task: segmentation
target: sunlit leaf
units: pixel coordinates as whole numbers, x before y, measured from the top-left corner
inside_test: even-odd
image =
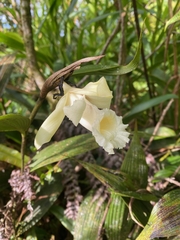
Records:
[[[178,155],[173,155],[175,156],[172,155],[168,157],[167,160],[170,164],[174,165],[175,164],[180,164],[180,156]]]
[[[76,136],[51,145],[47,147],[38,153],[37,154],[33,159],[34,162],[30,165],[31,171],[33,171],[44,166],[63,160],[67,158],[71,158],[78,155],[98,147],[98,145],[95,141],[94,137],[90,134],[81,134],[83,135]]]
[[[147,240],[156,238],[165,237],[170,238],[168,237],[179,235],[180,233],[180,189],[177,189],[170,192],[163,196],[163,198],[159,200],[159,201],[153,208],[151,215],[147,224],[137,239],[138,240],[142,240],[146,239]]]
[[[136,190],[141,189],[145,189],[147,185],[148,167],[146,163],[145,156],[145,154],[142,148],[138,135],[137,131],[136,129],[133,135],[132,141],[130,145],[130,147],[127,153],[120,169],[123,172],[127,174],[133,183],[133,185]]]
[[[24,46],[23,41],[21,37],[18,33],[12,32],[0,32],[0,42],[5,44],[7,45],[14,50],[24,51]]]
[[[75,222],[74,229],[74,240],[86,240],[84,239],[93,240],[97,239],[100,235],[101,231],[100,226],[101,222],[103,225],[103,218],[106,204],[104,202],[102,205],[103,200],[101,195],[98,199],[99,200],[93,201],[93,197],[91,192],[84,200],[81,205]],[[101,204],[97,203],[101,202]]]
[[[5,44],[11,48],[11,49],[20,51],[21,52],[25,52],[24,43],[22,38],[20,34],[13,32],[0,32],[0,42]],[[45,62],[51,66],[52,66],[52,58],[45,53],[40,50],[36,50],[35,53],[36,51],[37,60],[43,63],[45,63]]]
[[[1,116],[0,117],[0,130],[1,132],[8,131],[18,131],[22,134],[24,134],[28,129],[30,125],[30,121],[29,118],[26,117],[19,114],[9,114]]]
[[[174,130],[164,126],[163,126],[159,128],[155,136],[154,135],[154,140],[159,139],[170,137],[176,136],[176,134]],[[144,131],[147,133],[152,135],[154,130],[154,127],[150,127],[152,128],[148,128]]]
[[[176,171],[177,167],[178,166],[171,165],[169,166],[167,166],[163,169],[158,171],[154,176],[154,182],[160,181],[165,178],[172,176],[175,171]]]
[[[115,240],[123,240],[127,239],[128,235],[133,223],[131,219],[129,217],[128,219],[129,212],[127,207],[123,199],[119,194],[111,192],[111,200],[110,204],[106,218],[105,223],[105,229],[108,239]]]
[[[22,158],[21,153],[14,149],[8,147],[4,145],[0,144],[0,160],[8,163],[15,166],[20,168],[21,166],[21,160]],[[25,160],[24,160],[26,164],[29,160],[30,160],[28,156],[25,156]]]
[[[178,11],[173,17],[166,22],[165,29],[166,30],[168,26],[178,21],[180,21],[180,11]]]

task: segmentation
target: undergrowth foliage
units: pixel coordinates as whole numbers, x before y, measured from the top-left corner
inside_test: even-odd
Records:
[[[76,1],[50,0],[40,1],[28,0],[14,1],[4,0],[0,5],[0,176],[0,239],[42,239],[109,240],[180,239],[180,159],[179,128],[180,124],[179,107],[179,88],[180,84],[179,69],[179,45],[180,1],[148,1]]]

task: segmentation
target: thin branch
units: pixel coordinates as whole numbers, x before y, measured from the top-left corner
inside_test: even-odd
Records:
[[[104,223],[109,209],[110,205],[112,201],[112,200],[110,197],[106,206],[106,208],[104,212],[103,218],[102,218],[98,228],[98,240],[102,239],[101,238],[101,233],[103,226]]]
[[[147,150],[152,142],[160,127],[162,123],[162,121],[163,121],[166,114],[169,109],[174,101],[174,99],[171,99],[163,111],[159,120],[155,127],[152,135],[149,140],[149,141],[145,149],[145,151]]]
[[[21,22],[23,34],[23,38],[28,62],[29,64],[30,76],[31,74],[30,78],[32,77],[36,83],[39,88],[41,90],[45,80],[44,78],[39,70],[38,64],[37,63],[35,51],[34,47],[33,34],[31,22],[32,22],[31,18],[30,5],[30,0],[21,0],[20,10],[21,14]],[[50,96],[47,96],[49,102],[52,102],[52,96],[48,95]]]
[[[180,182],[177,181],[171,178],[165,178],[165,180],[169,183],[171,183],[179,187],[180,187]]]
[[[141,54],[142,60],[144,71],[145,78],[148,86],[148,89],[150,98],[153,98],[153,94],[152,92],[150,83],[149,78],[147,67],[145,56],[143,45],[143,43],[141,49]],[[139,39],[140,35],[140,28],[139,24],[138,13],[137,9],[136,0],[132,0],[133,7],[134,11],[134,14],[136,26],[138,37]],[[156,124],[156,119],[155,110],[153,106],[152,109],[152,114],[154,125]]]
[[[134,217],[132,206],[132,205],[134,201],[134,198],[131,198],[128,205],[129,211],[129,213],[133,221],[139,226],[143,228],[145,227]],[[136,192],[140,192],[145,190],[140,189]]]

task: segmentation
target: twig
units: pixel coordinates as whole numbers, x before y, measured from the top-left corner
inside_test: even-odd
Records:
[[[153,98],[153,94],[152,92],[148,74],[146,62],[144,50],[143,45],[142,43],[141,52],[142,61],[143,65],[145,78],[148,86],[148,89],[150,98]],[[138,15],[137,9],[136,0],[132,0],[132,1],[134,12],[136,27],[138,35],[138,39],[140,36],[140,28],[139,24]],[[153,106],[152,109],[152,114],[154,125],[156,125],[156,119],[155,110]]]
[[[175,185],[179,187],[180,187],[180,182],[177,181],[171,178],[165,178],[166,181]]]
[[[163,111],[159,120],[154,129],[152,136],[151,136],[147,145],[145,148],[145,152],[146,151],[152,142],[161,125],[164,118],[166,114],[174,100],[175,99],[171,99]]]
[[[101,239],[101,233],[104,222],[106,218],[106,216],[108,212],[110,204],[112,200],[110,197],[106,206],[106,209],[105,209],[103,217],[99,225],[98,232],[98,240]]]
[[[133,214],[132,205],[134,201],[134,198],[131,198],[129,204],[128,203],[129,213],[133,221],[138,224],[138,226],[142,227],[143,228],[145,227],[135,218]],[[142,192],[145,190],[142,189],[140,189],[136,192]]]
[[[154,129],[152,136],[151,136],[147,145],[145,149],[145,151],[146,151],[152,142],[155,136],[158,131],[159,127],[160,127],[165,116],[167,112],[172,104],[174,100],[175,99],[171,99],[163,111],[159,120]],[[180,84],[180,77],[179,77],[173,91],[174,95],[177,92]]]

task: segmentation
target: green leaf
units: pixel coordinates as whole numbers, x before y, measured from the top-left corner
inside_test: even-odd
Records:
[[[178,96],[174,94],[165,94],[167,95],[160,96],[149,100],[145,102],[139,104],[132,109],[131,109],[129,113],[128,113],[123,117],[124,121],[128,121],[130,118],[131,117],[139,113],[148,109],[161,103],[171,99],[174,98],[178,99]]]
[[[21,168],[21,164],[22,158],[21,153],[20,153],[16,150],[5,146],[5,145],[0,144],[0,160],[6,162],[15,166]],[[29,161],[29,157],[27,156],[26,155],[24,160],[26,164]]]
[[[27,108],[30,111],[32,111],[34,105],[30,103],[32,102],[29,101],[29,98],[28,98],[23,94],[14,90],[8,89],[7,88],[3,96],[7,98],[7,99],[11,99],[13,101],[17,103],[21,106],[23,107],[23,106]],[[34,103],[35,105],[35,102]]]
[[[77,0],[71,0],[70,5],[68,3],[69,6],[63,15],[63,20],[68,20],[70,13],[73,12],[73,8],[74,9],[77,2]]]
[[[166,30],[168,26],[178,21],[180,21],[180,11],[178,11],[173,17],[166,22],[165,29]]]
[[[0,32],[0,42],[5,44],[7,45],[14,50],[24,51],[24,46],[23,41],[19,34],[14,32]]]
[[[109,66],[93,65],[86,66],[76,70],[73,73],[73,75],[79,75],[83,74],[83,75],[87,74],[102,75],[102,76],[109,75],[122,75],[130,72],[137,68],[139,61],[141,52],[141,48],[142,42],[141,44],[142,38],[142,31],[140,36],[137,50],[133,59],[130,63],[124,66],[117,65],[113,66]],[[143,32],[143,27],[142,30]]]
[[[93,240],[98,239],[100,234],[99,230],[101,222],[103,225],[103,219],[105,208],[105,203],[102,204],[103,200],[103,198],[101,195],[97,201],[93,201],[92,191],[88,196],[86,196],[80,207],[75,223],[74,230],[74,240],[86,240],[84,239]],[[101,202],[101,204],[98,203]]]
[[[9,114],[1,116],[0,117],[0,130],[1,132],[8,131],[18,131],[22,134],[26,134],[25,133],[28,129],[30,125],[30,119],[26,117],[19,114]]]
[[[8,83],[13,69],[14,64],[14,60],[15,58],[16,57],[12,56],[8,58],[7,58],[1,66],[0,71],[0,97],[1,97],[7,84]]]
[[[133,199],[133,201],[131,201],[131,211],[132,211],[131,213],[136,220],[137,221],[143,225],[144,227],[147,223],[152,210],[152,204],[148,201],[142,201],[137,199]],[[126,202],[128,201],[126,200],[128,199],[124,198]],[[129,201],[128,204],[129,206]]]
[[[147,224],[137,239],[138,240],[142,240],[146,239],[147,240],[156,238],[165,237],[170,238],[168,237],[179,235],[180,233],[180,189],[176,189],[168,193],[162,197],[159,201],[153,208],[151,215]]]
[[[129,212],[127,207],[123,199],[119,194],[111,192],[111,201],[109,209],[106,217],[105,224],[105,230],[107,238],[111,240],[125,240],[127,239],[132,226],[133,222],[129,217],[128,219]]]
[[[72,219],[68,219],[65,215],[64,213],[64,209],[60,206],[55,205],[51,207],[50,212],[60,221],[63,226],[71,232],[71,234],[73,234],[74,226],[73,228],[73,223]]]
[[[82,67],[78,69],[73,72],[73,76],[80,75],[92,75],[90,74],[95,75],[101,75],[105,76],[110,75],[108,76],[115,75],[121,75],[121,71],[122,73],[123,71],[124,70],[120,71],[120,66],[118,65],[113,65],[109,66],[105,65],[101,65],[97,64],[99,65],[87,65]],[[131,71],[129,68],[129,72]]]
[[[147,163],[146,165],[145,155],[140,142],[138,135],[137,130],[135,130],[130,147],[127,153],[120,169],[122,172],[126,173],[133,183],[133,188],[134,186],[135,190],[141,189],[145,189],[147,185],[148,167]]]
[[[174,165],[175,164],[180,164],[180,156],[179,155],[175,155],[175,156],[172,155],[168,157],[167,160],[170,164]]]
[[[30,164],[31,171],[33,171],[44,166],[63,160],[67,158],[71,158],[88,151],[94,149],[98,147],[98,145],[95,141],[94,137],[90,134],[81,134],[83,135],[76,136],[51,145],[47,147],[38,153],[37,154],[33,159],[34,163]]]
[[[154,182],[156,182],[160,181],[165,178],[172,176],[175,171],[177,170],[177,166],[172,165],[170,166],[165,166],[165,169],[159,170],[154,176]]]
[[[87,170],[91,173],[105,185],[109,188],[109,191],[115,192],[120,194],[121,196],[128,197],[133,197],[140,200],[149,201],[157,201],[157,198],[153,195],[147,192],[135,192],[133,188],[133,183],[129,177],[126,173],[114,171],[101,167],[96,164],[92,164],[78,160],[79,163]]]
[[[92,19],[87,22],[86,23],[84,26],[84,28],[86,28],[93,23],[95,23],[105,19],[110,16],[115,15],[119,16],[119,11],[115,11],[117,12],[110,12],[103,14],[100,15]]]
[[[23,40],[19,34],[14,32],[0,32],[0,42],[5,44],[11,48],[11,49],[23,52],[25,52],[24,44]],[[36,50],[35,53],[36,51],[37,60],[43,63],[47,63],[48,64],[52,67],[52,58],[45,53],[40,50]]]
[[[168,137],[172,137],[176,136],[176,134],[174,130],[164,126],[163,126],[159,128],[158,131],[154,137],[154,140],[166,138]],[[152,128],[148,128],[144,131],[147,133],[151,135],[153,134],[154,128],[155,127],[150,127]]]
[[[36,201],[32,202],[33,211],[32,213],[26,212],[20,224],[20,226],[18,226],[17,232],[17,236],[18,236],[30,229],[33,226],[41,219],[54,203],[59,195],[62,191],[62,186],[60,173],[53,173],[51,176],[51,180],[47,182],[46,180],[43,186],[42,185],[40,191],[37,195]]]

